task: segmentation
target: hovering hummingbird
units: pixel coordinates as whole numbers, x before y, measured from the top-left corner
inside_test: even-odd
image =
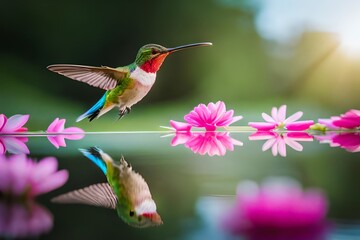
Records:
[[[113,68],[105,66],[98,67],[66,64],[57,64],[46,67],[52,71],[78,81],[84,82],[92,86],[104,89],[105,93],[96,104],[83,114],[77,118],[78,122],[88,117],[91,122],[94,118],[98,118],[116,106],[119,108],[119,118],[130,112],[132,106],[146,96],[155,82],[157,73],[166,57],[170,54],[177,51],[189,48],[203,46],[209,46],[213,44],[206,41],[202,43],[195,43],[171,48],[167,48],[157,44],[148,44],[140,48],[138,52],[134,63],[121,67]]]
[[[131,165],[127,163],[123,157],[118,161],[115,161],[107,154],[98,148],[93,147],[87,150],[85,149],[80,149],[81,152],[101,169],[106,176],[108,183],[102,183],[91,185],[87,187],[69,192],[53,198],[52,201],[56,203],[77,203],[103,207],[107,208],[116,209],[119,217],[125,222],[132,226],[141,228],[159,225],[163,223],[156,209],[156,205],[151,195],[149,188],[147,184],[141,175],[132,170]]]

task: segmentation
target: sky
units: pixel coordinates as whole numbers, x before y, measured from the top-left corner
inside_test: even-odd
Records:
[[[288,43],[297,39],[305,31],[315,31],[335,33],[338,37],[341,45],[347,51],[360,53],[360,1],[356,0],[267,0],[255,0],[253,6],[256,16],[256,27],[259,34],[265,39],[282,43]]]

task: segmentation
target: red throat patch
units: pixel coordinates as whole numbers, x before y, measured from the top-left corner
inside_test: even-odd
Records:
[[[141,65],[141,69],[148,73],[156,73],[160,68],[163,62],[168,55],[170,53],[163,53],[165,54],[160,54],[160,55],[148,61]]]

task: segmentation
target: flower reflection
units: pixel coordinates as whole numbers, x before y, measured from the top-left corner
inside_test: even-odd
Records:
[[[286,157],[287,153],[286,152],[286,145],[290,146],[293,149],[297,151],[303,151],[303,146],[297,141],[313,141],[313,137],[307,133],[303,132],[289,132],[285,133],[271,132],[264,131],[264,132],[259,131],[249,136],[249,140],[267,140],[262,147],[262,151],[265,151],[271,148],[273,156],[277,156],[278,154],[283,157]]]
[[[47,137],[51,144],[57,148],[62,147],[66,147],[66,144],[65,139],[74,140],[79,140],[83,138],[84,136],[84,131],[81,129],[77,127],[73,127],[65,128],[65,124],[66,120],[62,119],[56,118],[49,126],[46,132],[50,134],[54,134],[56,135],[49,136]]]
[[[358,132],[354,133],[346,132],[341,133],[331,132],[326,132],[326,134],[324,135],[319,135],[314,137],[321,143],[328,143],[332,147],[340,147],[350,152],[360,152],[360,133]]]
[[[2,155],[6,153],[7,152],[14,154],[19,154],[23,153],[28,154],[30,153],[28,148],[25,143],[29,140],[28,139],[27,137],[17,137],[7,136],[4,136],[0,137],[0,155]]]
[[[53,217],[51,213],[44,207],[31,200],[26,202],[25,204],[17,202],[2,201],[0,200],[0,237],[9,238],[13,238],[36,237],[51,230],[53,226]]]
[[[44,158],[38,162],[33,161],[32,159],[28,158],[23,154],[18,155],[13,155],[9,157],[0,154],[0,194],[8,198],[30,199],[38,195],[46,193],[62,186],[68,180],[68,172],[64,170],[57,171],[57,160],[53,157],[48,157]]]
[[[234,151],[234,145],[241,146],[244,144],[241,141],[231,138],[229,132],[199,132],[191,133],[189,132],[185,133],[177,132],[171,142],[171,146],[176,146],[182,144],[188,148],[192,151],[197,154],[203,155],[207,154],[210,156],[218,155],[219,156],[224,156],[227,150]]]
[[[7,133],[22,132],[27,131],[27,128],[22,126],[25,125],[29,118],[29,115],[22,115],[18,114],[10,117],[11,118],[7,118],[4,114],[0,114],[0,133]]]
[[[235,206],[228,212],[223,222],[224,228],[235,234],[243,234],[251,237],[251,239],[319,239],[319,235],[324,232],[326,223],[325,219],[327,211],[327,200],[324,194],[318,189],[311,189],[303,191],[299,183],[294,180],[286,178],[273,178],[267,180],[260,186],[254,182],[250,181],[241,182],[238,186]]]

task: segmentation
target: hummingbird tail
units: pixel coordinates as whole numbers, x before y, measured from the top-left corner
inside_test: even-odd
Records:
[[[79,151],[83,153],[84,156],[88,158],[100,168],[106,176],[107,170],[106,163],[103,159],[102,156],[103,152],[100,148],[96,147],[92,147],[88,149],[79,149]]]
[[[76,123],[77,122],[84,120],[82,119],[89,118],[89,121],[91,121],[99,115],[101,110],[105,104],[106,100],[106,92],[102,97],[96,104],[83,114],[76,119]]]

